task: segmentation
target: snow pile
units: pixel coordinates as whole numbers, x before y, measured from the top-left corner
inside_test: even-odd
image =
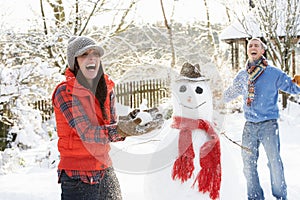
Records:
[[[45,123],[42,123],[41,117],[39,112],[32,109],[24,110],[20,109],[15,109],[20,113],[18,116],[18,122],[11,129],[8,133],[10,137],[15,137],[15,140],[10,142],[9,145],[10,148],[6,148],[5,150],[0,152],[0,174],[8,174],[17,172],[20,169],[32,166],[38,166],[44,168],[56,168],[58,163],[59,157],[59,153],[57,147],[57,142],[58,140],[54,125],[53,124],[53,119]]]
[[[4,150],[6,151],[0,151],[0,175],[7,174],[5,173],[11,172],[15,172],[19,169],[23,167],[25,167],[25,161],[19,149],[17,148],[8,148]]]

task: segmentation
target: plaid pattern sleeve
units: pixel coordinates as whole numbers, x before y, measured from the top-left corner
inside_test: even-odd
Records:
[[[62,112],[70,126],[75,129],[82,140],[89,143],[102,143],[104,144],[110,142],[108,135],[113,135],[117,134],[116,131],[116,124],[107,125],[103,126],[93,126],[90,121],[81,103],[77,98],[66,93],[66,86],[64,85],[57,89],[54,100],[54,104],[59,107],[60,111]]]

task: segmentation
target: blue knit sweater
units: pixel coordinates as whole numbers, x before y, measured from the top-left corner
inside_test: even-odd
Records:
[[[300,87],[297,86],[286,73],[275,67],[268,65],[263,74],[256,80],[255,87],[255,95],[254,100],[250,106],[246,106],[246,100],[248,96],[247,86],[248,78],[248,74],[245,69],[240,71],[234,79],[232,84],[229,88],[225,90],[224,95],[224,101],[228,102],[242,95],[244,100],[243,106],[244,114],[246,120],[252,122],[260,122],[272,119],[278,119],[279,115],[279,109],[277,104],[278,100],[278,91],[281,90],[291,94],[300,94]]]

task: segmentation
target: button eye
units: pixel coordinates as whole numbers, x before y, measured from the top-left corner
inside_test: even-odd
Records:
[[[203,89],[201,87],[197,87],[195,90],[196,93],[198,94],[202,94],[203,93]]]
[[[183,93],[184,92],[188,89],[187,88],[185,85],[184,85],[180,86],[180,87],[179,91]]]

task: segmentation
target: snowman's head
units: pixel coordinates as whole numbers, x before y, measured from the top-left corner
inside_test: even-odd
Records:
[[[194,66],[188,63],[185,63],[181,71],[180,76],[176,78],[176,79],[172,84],[173,113],[174,116],[179,116],[187,118],[196,119],[204,119],[210,121],[212,120],[213,107],[212,104],[212,94],[209,85],[208,80],[200,74],[199,64]]]

